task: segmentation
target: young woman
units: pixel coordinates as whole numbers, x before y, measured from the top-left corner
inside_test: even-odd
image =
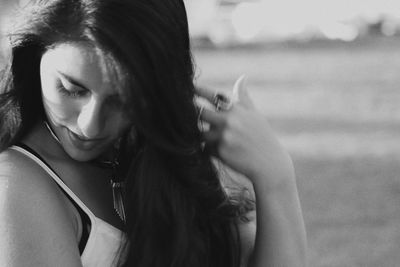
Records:
[[[185,9],[182,0],[38,0],[25,7],[10,34],[12,54],[1,78],[0,119],[0,266],[264,266],[305,266],[305,232],[291,159],[276,140],[263,116],[256,111],[247,93],[243,78],[235,85],[233,101],[213,91],[194,88],[193,71]],[[238,185],[228,190],[221,184],[213,156],[252,181],[257,202],[257,218],[244,188]],[[194,100],[196,95],[208,100],[215,108],[197,106]],[[210,126],[205,130],[198,126],[198,119]]]

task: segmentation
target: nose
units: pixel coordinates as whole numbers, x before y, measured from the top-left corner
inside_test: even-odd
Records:
[[[102,115],[101,102],[95,98],[91,98],[86,104],[82,106],[82,108],[78,116],[77,123],[78,127],[80,130],[83,136],[89,139],[100,137],[102,130],[104,126],[105,120]]]

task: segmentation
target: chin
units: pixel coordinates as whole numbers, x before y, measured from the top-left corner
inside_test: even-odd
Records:
[[[103,151],[98,149],[87,151],[79,150],[79,149],[69,146],[68,147],[64,146],[64,149],[68,156],[74,160],[81,162],[85,162],[93,160],[100,156],[102,152]]]
[[[87,147],[85,143],[84,145],[78,143],[78,145],[77,145],[69,139],[67,137],[65,141],[65,138],[62,143],[64,150],[69,156],[71,158],[77,161],[84,162],[96,159],[97,158],[106,152],[110,146],[110,142],[111,141],[107,140],[104,142],[99,143],[95,145],[90,145],[90,143]]]

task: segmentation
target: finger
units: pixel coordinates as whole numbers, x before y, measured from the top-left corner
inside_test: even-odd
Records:
[[[194,103],[198,110],[199,111],[201,107],[206,107],[212,109],[214,109],[214,106],[206,99],[198,95],[195,95],[194,99]]]
[[[195,86],[195,91],[197,95],[206,99],[210,102],[212,103],[214,99],[216,92],[214,90],[204,87]]]
[[[216,109],[220,111],[230,109],[230,106],[232,102],[230,98],[231,97],[229,97],[223,93],[203,87],[197,87],[196,90],[199,97],[204,99]],[[224,108],[225,106],[229,108]]]
[[[197,111],[198,116],[198,120],[202,119],[201,118],[201,116],[205,108],[205,106],[203,105],[196,105],[195,107]]]
[[[255,105],[250,96],[247,87],[247,76],[245,75],[241,75],[235,83],[234,87],[233,88],[233,97],[234,101],[240,103],[246,107],[249,108],[254,108]]]
[[[203,108],[201,113],[199,114],[199,118],[204,121],[209,123],[212,125],[221,125],[223,124],[225,120],[224,116],[220,113],[215,112],[210,110],[206,108]]]

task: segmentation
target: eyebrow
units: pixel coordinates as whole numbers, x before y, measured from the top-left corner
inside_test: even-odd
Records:
[[[55,71],[69,82],[74,85],[82,88],[86,90],[90,90],[80,82],[69,76],[63,73],[58,70]]]

